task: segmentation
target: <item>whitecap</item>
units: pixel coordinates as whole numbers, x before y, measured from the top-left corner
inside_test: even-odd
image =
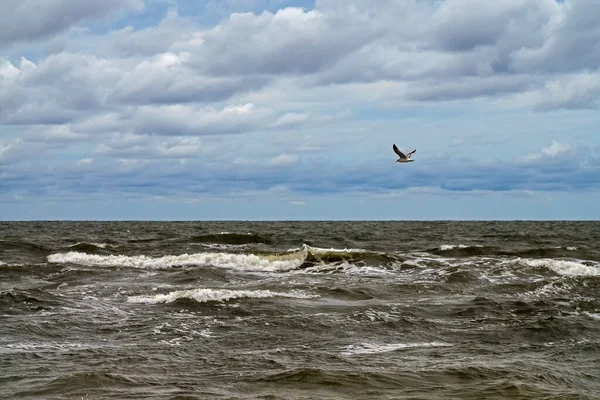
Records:
[[[439,247],[440,252],[441,251],[447,251],[455,249],[477,248],[483,247],[480,245],[469,245],[459,244],[455,245],[451,244],[444,244]]]
[[[600,269],[598,265],[594,266],[587,265],[580,262],[564,260],[548,259],[521,259],[522,262],[531,267],[536,268],[544,267],[550,269],[556,273],[565,276],[600,276]]]
[[[314,298],[315,296],[296,291],[287,293],[275,292],[268,290],[240,290],[220,289],[200,288],[198,289],[184,290],[176,291],[165,294],[160,294],[152,296],[132,296],[127,299],[128,302],[133,303],[158,304],[163,303],[170,303],[180,299],[190,299],[201,303],[213,301],[222,302],[234,299],[245,298],[270,298],[274,297],[295,298],[303,299],[310,298]]]
[[[107,267],[111,266],[156,269],[165,269],[177,266],[210,266],[252,271],[268,271],[272,272],[292,270],[302,265],[306,256],[306,252],[300,252],[283,255],[265,255],[221,253],[202,253],[175,255],[168,255],[160,257],[152,257],[144,255],[133,256],[115,255],[99,255],[76,252],[50,254],[47,258],[50,263],[69,263],[86,266]]]
[[[395,275],[394,273],[383,268],[365,265],[357,265],[352,263],[345,262],[338,264],[317,264],[295,272],[299,274],[305,273],[326,274],[341,273],[353,275],[373,276],[390,275]]]
[[[81,245],[90,245],[101,248],[105,248],[110,245],[106,243],[100,243],[90,242],[92,243],[84,242],[78,242],[78,243],[68,246],[71,247],[75,247]]]
[[[407,349],[414,348],[450,347],[453,345],[440,342],[424,342],[422,343],[397,343],[385,344],[365,343],[361,343],[344,347],[341,353],[346,356],[364,355],[384,353]]]
[[[315,255],[328,254],[351,253],[359,253],[382,254],[386,253],[372,251],[364,249],[358,248],[345,248],[341,249],[335,248],[323,248],[311,246],[303,243],[300,249],[296,248],[291,248],[287,250],[288,253],[302,251],[309,251]]]

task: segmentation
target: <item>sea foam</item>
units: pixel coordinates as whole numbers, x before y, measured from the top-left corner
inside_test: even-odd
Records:
[[[457,245],[451,244],[444,244],[439,247],[440,252],[441,251],[447,251],[457,249],[479,248],[483,247],[480,245],[473,245],[455,244]]]
[[[151,257],[144,255],[133,256],[115,255],[99,255],[76,252],[50,254],[47,258],[50,263],[69,263],[86,266],[105,267],[113,266],[154,269],[166,269],[178,266],[210,266],[252,271],[287,271],[297,268],[302,265],[306,256],[306,252],[300,252],[281,255],[267,255],[216,253],[202,253],[175,255],[168,255],[160,257]]]
[[[195,289],[175,291],[165,294],[160,294],[152,296],[132,296],[128,298],[128,302],[133,303],[144,303],[149,304],[170,303],[180,299],[190,299],[199,302],[221,302],[241,298],[270,298],[274,297],[297,298],[303,299],[315,297],[304,293],[295,291],[285,293],[275,292],[268,290],[239,290],[219,289],[202,288]]]
[[[598,265],[594,266],[586,265],[582,263],[574,261],[550,259],[522,259],[521,261],[530,267],[537,268],[543,267],[548,268],[560,275],[567,276],[600,276],[600,268]]]
[[[346,356],[365,355],[384,353],[413,348],[449,347],[453,345],[440,342],[426,342],[424,343],[396,343],[384,344],[362,343],[355,345],[349,345],[342,350],[342,354]]]

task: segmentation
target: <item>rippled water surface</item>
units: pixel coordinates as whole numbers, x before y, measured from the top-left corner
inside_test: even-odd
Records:
[[[598,399],[600,384],[600,222],[292,222],[17,222],[0,224],[0,398],[203,399]]]

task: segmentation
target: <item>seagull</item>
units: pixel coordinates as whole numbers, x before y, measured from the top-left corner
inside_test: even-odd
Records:
[[[393,149],[396,154],[398,154],[399,158],[396,162],[406,163],[408,162],[412,162],[415,160],[410,159],[411,155],[416,152],[416,149],[406,154],[402,153],[394,143],[393,145]]]

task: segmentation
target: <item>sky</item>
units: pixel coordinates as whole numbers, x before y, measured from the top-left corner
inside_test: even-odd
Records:
[[[311,0],[3,0],[0,4],[0,220],[564,220],[599,220],[600,214],[600,0],[501,0]],[[417,149],[412,163],[396,164],[393,143],[405,151]]]

